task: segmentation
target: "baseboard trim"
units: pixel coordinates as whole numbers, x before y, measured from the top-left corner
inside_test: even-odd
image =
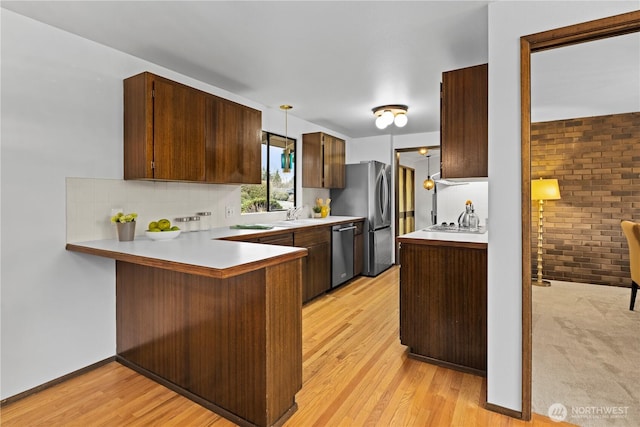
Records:
[[[407,355],[410,358],[424,362],[463,372],[468,373],[479,376],[486,377],[486,371],[445,361],[414,353],[408,350]]]
[[[518,419],[523,419],[522,416],[522,412],[507,408],[487,402],[484,406],[485,406],[485,409],[498,413],[509,416],[510,417]]]
[[[116,361],[116,356],[112,356],[108,358],[85,367],[72,372],[25,391],[10,397],[4,399],[0,401],[0,408],[11,403],[15,402],[64,382],[71,379],[79,376],[112,362]]]

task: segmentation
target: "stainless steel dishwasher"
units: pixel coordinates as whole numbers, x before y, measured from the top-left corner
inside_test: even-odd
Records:
[[[352,278],[354,274],[353,268],[354,260],[354,231],[356,227],[353,223],[339,224],[332,227],[332,288],[336,287]]]

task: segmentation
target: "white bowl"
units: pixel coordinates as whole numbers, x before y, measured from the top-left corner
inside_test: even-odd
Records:
[[[181,232],[181,230],[176,230],[174,231],[167,231],[155,232],[145,231],[146,236],[150,238],[151,240],[162,241],[166,241],[171,240],[177,237]]]

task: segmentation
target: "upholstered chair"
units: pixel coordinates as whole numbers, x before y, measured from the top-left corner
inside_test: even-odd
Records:
[[[624,220],[621,222],[621,226],[628,242],[630,262],[630,268],[632,284],[632,288],[630,304],[630,310],[634,310],[635,301],[639,282],[640,284],[640,223],[636,223]]]

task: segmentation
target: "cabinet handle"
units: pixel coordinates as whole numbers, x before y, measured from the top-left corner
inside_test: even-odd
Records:
[[[332,231],[338,232],[342,232],[352,230],[358,228],[355,226],[349,226],[351,227],[340,228],[342,229],[336,229]]]

